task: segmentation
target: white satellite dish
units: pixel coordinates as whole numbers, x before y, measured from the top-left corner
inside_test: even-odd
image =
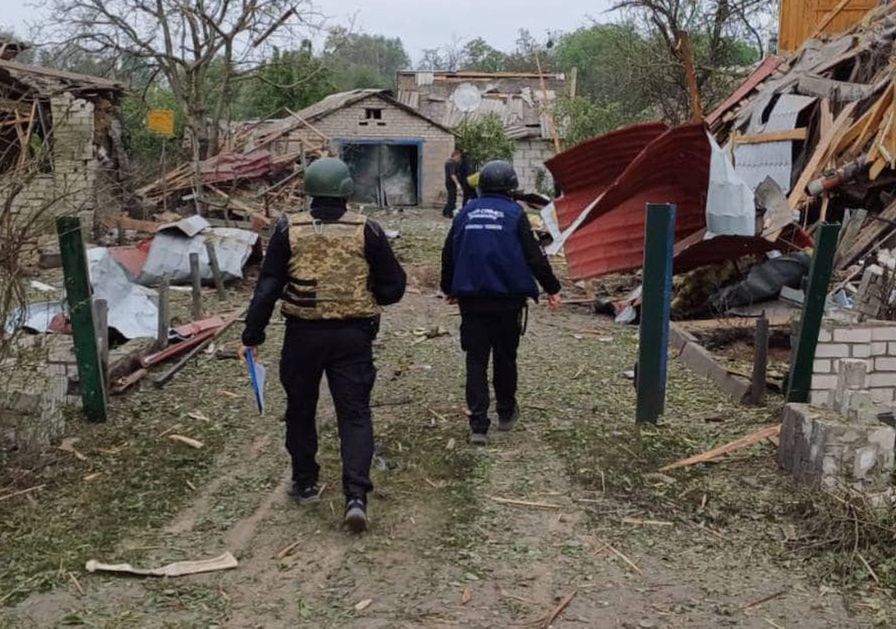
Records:
[[[452,96],[453,101],[458,110],[464,113],[469,113],[477,110],[480,106],[482,101],[482,97],[477,87],[470,83],[464,83],[457,87]]]

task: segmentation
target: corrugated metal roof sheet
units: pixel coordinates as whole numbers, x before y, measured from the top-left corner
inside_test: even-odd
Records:
[[[811,247],[813,243],[811,237],[803,230],[796,226],[788,226],[776,242],[771,242],[761,237],[727,236],[717,236],[709,240],[704,240],[706,229],[701,230],[676,243],[674,253],[674,274],[685,273],[700,267],[739,258],[748,255],[763,255],[773,250],[777,250],[786,253]]]
[[[556,200],[557,216],[561,230],[569,227],[584,208],[606,190],[647,145],[669,129],[663,123],[647,123],[632,126],[586,141],[548,160],[545,164],[563,191],[563,196]]]
[[[571,276],[576,279],[587,279],[611,273],[636,269],[642,266],[647,203],[669,202],[677,204],[676,240],[684,238],[705,227],[705,202],[709,177],[710,147],[702,122],[666,130],[664,124],[638,125],[588,142],[551,160],[547,165],[565,193],[557,202],[561,225],[569,225],[581,211],[598,196],[603,195],[589,216],[567,242],[565,249]]]

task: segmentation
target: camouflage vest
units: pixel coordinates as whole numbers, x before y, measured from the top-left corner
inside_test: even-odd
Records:
[[[289,238],[292,255],[289,265],[289,280],[283,295],[282,312],[287,316],[308,320],[366,318],[377,316],[380,310],[369,285],[369,267],[365,255],[365,233],[366,216],[347,212],[336,222],[322,222],[305,213],[290,219]]]

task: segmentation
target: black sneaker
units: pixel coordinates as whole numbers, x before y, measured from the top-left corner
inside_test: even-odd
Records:
[[[312,504],[320,502],[320,496],[321,492],[320,488],[316,483],[308,486],[301,486],[294,482],[287,492],[290,497],[302,505]]]
[[[470,444],[477,446],[487,446],[489,442],[488,437],[486,433],[475,432],[471,432],[469,439]]]
[[[368,520],[366,512],[366,505],[363,499],[359,498],[348,498],[346,504],[344,522],[349,529],[355,533],[361,533],[367,530],[368,526]]]
[[[518,421],[520,416],[520,408],[518,404],[516,404],[513,411],[508,417],[503,417],[499,416],[498,423],[498,430],[503,431],[508,431],[512,430]]]

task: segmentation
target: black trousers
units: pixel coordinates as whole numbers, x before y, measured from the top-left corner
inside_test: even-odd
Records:
[[[476,190],[468,186],[463,186],[463,195],[462,202],[464,207],[472,200],[478,198]]]
[[[453,185],[446,185],[447,199],[446,204],[443,210],[443,215],[447,218],[452,217],[457,205],[457,187]]]
[[[354,322],[341,325],[318,327],[301,322],[288,321],[280,364],[280,378],[287,395],[286,428],[286,446],[291,456],[294,481],[302,487],[318,482],[319,467],[316,460],[318,445],[316,413],[322,375],[326,374],[336,413],[341,447],[343,490],[346,496],[363,498],[373,489],[369,474],[374,447],[370,399],[376,375],[372,353],[372,341],[376,333],[372,321],[369,330],[365,325]]]
[[[471,414],[470,419],[471,432],[486,433],[491,425],[488,413],[490,404],[488,370],[490,356],[493,361],[493,383],[496,401],[496,407],[499,417],[508,417],[515,411],[518,380],[517,355],[522,329],[522,307],[492,312],[462,311],[461,336],[462,349],[466,352],[466,401]]]

